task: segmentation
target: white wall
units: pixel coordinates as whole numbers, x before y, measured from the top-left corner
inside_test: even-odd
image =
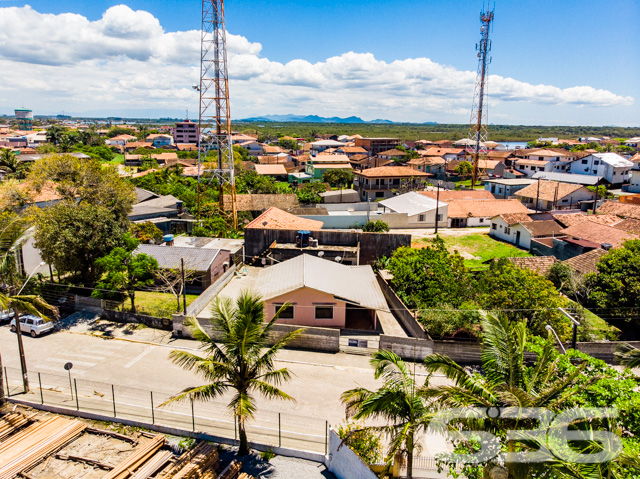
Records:
[[[640,170],[632,170],[631,173],[630,185],[628,191],[631,192],[640,193]]]
[[[436,216],[436,210],[435,209],[427,211],[420,213],[424,216],[424,221],[420,221],[420,214],[409,216],[408,219],[408,227],[431,228],[435,226]],[[438,209],[438,214],[441,215],[441,219],[439,223],[439,227],[446,227],[448,220],[448,205],[441,204]]]
[[[525,228],[522,225],[518,224],[509,227],[503,219],[498,217],[491,221],[490,236],[515,245],[518,232],[520,232],[520,236],[518,246],[529,251],[531,243],[531,233]],[[506,233],[507,228],[509,228],[509,234]],[[496,227],[494,230],[494,224]]]
[[[337,479],[377,479],[376,474],[372,472],[370,468],[345,444],[340,447],[342,440],[331,428],[329,431],[329,456],[326,465],[329,471],[335,475]]]

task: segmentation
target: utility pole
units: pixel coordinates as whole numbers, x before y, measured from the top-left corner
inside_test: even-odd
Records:
[[[433,233],[437,234],[438,232],[438,228],[439,208],[439,198],[440,184],[440,180],[438,180],[437,187],[436,203],[435,220],[435,232]]]
[[[181,258],[181,270],[182,282],[183,304],[183,313],[186,317],[187,312],[186,295],[185,273],[184,266],[184,258]]]
[[[488,72],[488,66],[491,61],[490,53],[491,49],[491,42],[489,39],[489,35],[494,17],[494,10],[486,12],[482,11],[480,15],[481,25],[481,40],[476,46],[478,60],[477,77],[475,87],[470,123],[470,129],[468,139],[470,140],[467,144],[467,152],[472,160],[472,172],[471,185],[473,190],[477,182],[486,168],[486,164],[480,168],[480,161],[486,158],[487,149],[484,143],[488,140],[488,109],[486,103],[486,96]]]
[[[540,176],[538,179],[537,186],[537,192],[535,206],[536,213],[540,212],[539,211],[538,207],[539,201],[540,183],[540,178],[541,180]]]

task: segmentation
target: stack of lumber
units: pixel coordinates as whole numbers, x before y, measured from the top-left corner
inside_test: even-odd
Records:
[[[25,471],[33,467],[45,457],[57,451],[80,434],[85,429],[85,425],[78,421],[65,419],[60,417],[54,417],[32,425],[11,437],[11,440],[0,444],[0,479],[11,479],[21,472]]]
[[[147,479],[154,474],[173,458],[173,454],[169,451],[160,451],[149,460],[132,475],[130,479]]]
[[[192,449],[183,454],[172,467],[167,470],[162,477],[166,479],[197,479],[209,477],[215,478],[215,470],[217,469],[219,458],[216,446],[209,443],[202,442]]]
[[[241,473],[238,477],[238,479],[254,479],[253,476],[250,475],[246,473]]]
[[[12,413],[6,415],[0,419],[0,441],[4,441],[8,437],[16,431],[27,424],[29,421],[29,419],[23,415],[19,413]]]
[[[242,467],[242,463],[237,460],[233,460],[220,474],[218,479],[237,479],[240,473]]]
[[[151,440],[135,449],[124,461],[119,464],[112,470],[103,477],[103,479],[125,479],[132,475],[132,472],[143,465],[164,445],[165,439],[165,435],[156,435]]]

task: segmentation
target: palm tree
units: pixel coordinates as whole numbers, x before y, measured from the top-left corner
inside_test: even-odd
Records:
[[[23,177],[24,168],[23,164],[16,153],[9,149],[2,149],[0,153],[0,169],[8,173],[15,178],[20,179]]]
[[[636,348],[632,346],[627,343],[622,343],[616,347],[615,356],[620,362],[623,366],[631,369],[640,367],[640,349]]]
[[[53,125],[47,129],[46,137],[48,142],[54,145],[58,145],[64,132],[64,129],[58,125]]]
[[[388,425],[371,427],[370,430],[377,430],[387,435],[390,441],[385,468],[380,477],[387,475],[396,455],[406,456],[407,466],[407,478],[412,479],[413,455],[416,445],[415,440],[418,433],[425,430],[433,416],[433,411],[423,394],[428,385],[429,376],[423,385],[418,385],[408,365],[395,353],[385,350],[380,350],[375,352],[370,362],[374,369],[374,379],[383,379],[384,383],[378,390],[371,390],[361,387],[345,391],[341,398],[347,409],[347,413],[355,413],[354,419],[385,419]]]
[[[244,290],[234,303],[230,298],[216,298],[212,310],[212,324],[215,338],[209,335],[195,318],[188,320],[193,337],[199,341],[205,352],[205,357],[183,351],[172,351],[169,356],[173,362],[205,379],[207,384],[187,388],[167,401],[163,405],[174,401],[195,400],[207,401],[218,397],[230,390],[235,392],[228,406],[237,421],[240,442],[238,454],[245,455],[249,452],[246,430],[246,422],[253,418],[257,409],[254,394],[259,394],[268,399],[295,400],[277,387],[292,377],[286,368],[276,369],[274,363],[275,356],[288,343],[302,334],[304,330],[300,329],[289,332],[268,348],[268,339],[280,312],[289,305],[284,305],[269,322],[265,322],[264,305],[260,297]]]
[[[433,388],[426,394],[436,399],[441,406],[452,408],[478,407],[483,408],[546,408],[552,410],[558,410],[569,400],[586,365],[580,365],[571,373],[565,376],[560,376],[551,340],[547,341],[537,358],[536,365],[530,368],[525,365],[524,358],[526,343],[526,322],[509,322],[507,318],[483,313],[481,323],[483,331],[483,347],[481,355],[482,375],[471,373],[446,356],[435,354],[426,357],[424,363],[428,372],[444,374],[454,384]],[[507,474],[509,478],[529,478],[544,465],[533,463],[518,463],[510,461],[511,453],[516,453],[516,446],[528,448],[523,442],[510,441],[506,444],[508,452],[504,467],[490,462],[486,467],[487,472],[498,470],[501,475]],[[485,431],[494,432],[503,430],[505,421],[498,422],[487,418],[482,421],[481,426]]]
[[[29,390],[29,383],[23,344],[21,328],[19,318],[21,314],[32,314],[40,317],[46,321],[57,320],[60,316],[57,308],[48,304],[44,299],[37,295],[10,295],[0,294],[0,309],[5,310],[9,310],[13,309],[15,322],[15,331],[17,335],[19,352],[23,379],[24,393],[26,394]],[[45,312],[50,313],[52,317],[45,316]]]
[[[17,260],[16,255],[20,246],[26,239],[25,234],[30,225],[29,221],[23,216],[10,212],[0,213],[0,282],[7,284],[13,284],[17,271]]]

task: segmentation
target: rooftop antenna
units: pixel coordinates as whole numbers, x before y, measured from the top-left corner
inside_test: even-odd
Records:
[[[467,144],[467,152],[472,161],[472,175],[471,182],[472,190],[486,169],[486,163],[480,168],[480,160],[486,159],[487,148],[485,144],[488,139],[488,107],[486,99],[487,93],[488,66],[491,62],[491,43],[489,36],[494,18],[495,2],[494,9],[485,12],[484,7],[480,15],[481,25],[481,40],[476,46],[478,61],[477,75],[470,121],[469,140]]]

